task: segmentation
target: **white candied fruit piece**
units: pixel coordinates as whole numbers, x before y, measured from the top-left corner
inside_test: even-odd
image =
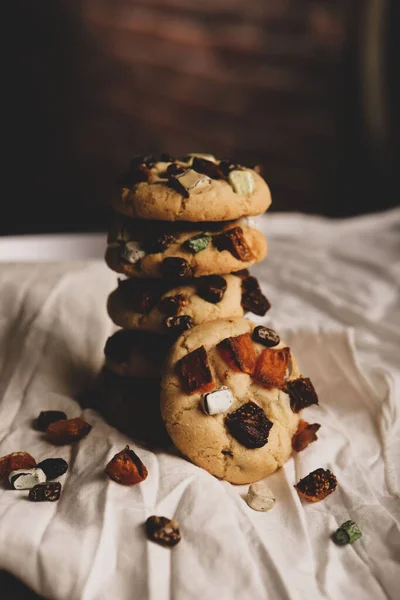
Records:
[[[33,468],[31,469],[22,469],[16,470],[11,472],[9,476],[9,481],[13,488],[19,490],[31,489],[37,484],[46,482],[47,479],[45,474],[42,469],[38,468]]]
[[[254,178],[251,172],[246,170],[234,170],[229,173],[229,181],[235,193],[242,195],[248,195],[253,193],[255,188]]]
[[[273,508],[276,501],[272,492],[265,482],[260,481],[250,485],[248,491],[246,498],[246,501],[250,508],[257,511],[267,511]]]
[[[201,401],[201,405],[203,410],[206,414],[211,415],[220,414],[226,412],[232,405],[234,400],[233,395],[230,389],[225,386],[223,386],[218,389],[211,392],[205,393],[202,396]]]
[[[123,246],[121,254],[123,259],[132,264],[136,263],[145,256],[145,252],[140,248],[140,243],[133,241],[129,241]]]

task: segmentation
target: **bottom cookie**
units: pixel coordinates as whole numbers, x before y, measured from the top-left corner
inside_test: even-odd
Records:
[[[91,406],[99,412],[110,424],[126,434],[142,443],[162,447],[170,445],[171,441],[162,421],[159,402],[160,388],[160,379],[136,378],[117,375],[104,366],[99,376],[95,392],[92,396]]]

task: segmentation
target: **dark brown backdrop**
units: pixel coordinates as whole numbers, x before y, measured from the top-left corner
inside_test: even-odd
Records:
[[[0,222],[0,233],[37,231],[92,230],[104,228],[111,183],[133,154],[163,151],[180,154],[190,151],[213,152],[247,162],[260,162],[272,190],[275,210],[298,210],[338,216],[381,209],[395,204],[398,193],[395,172],[396,91],[393,82],[396,70],[389,60],[397,48],[395,19],[387,12],[395,10],[389,1],[382,0],[383,15],[369,15],[369,3],[356,0],[85,0],[23,1],[8,6],[6,22],[12,32],[10,47],[11,70],[6,120],[11,129],[9,147],[12,160],[9,167],[10,189],[2,203],[7,207]]]

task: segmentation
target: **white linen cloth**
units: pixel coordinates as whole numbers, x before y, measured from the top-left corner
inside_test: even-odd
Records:
[[[45,598],[60,600],[188,600],[285,600],[340,599],[369,600],[398,599],[400,586],[400,403],[398,393],[400,366],[400,210],[337,222],[298,215],[267,215],[259,221],[269,240],[269,258],[254,270],[273,306],[263,321],[277,328],[293,349],[304,374],[311,377],[320,396],[320,406],[305,410],[304,419],[322,424],[317,440],[267,480],[278,501],[269,513],[252,512],[243,499],[247,488],[222,482],[176,455],[144,449],[105,423],[94,410],[82,411],[76,399],[101,367],[104,342],[113,329],[105,308],[106,299],[117,278],[101,261],[0,265],[0,456],[25,449],[38,460],[57,455],[69,461],[69,472],[61,478],[64,488],[59,503],[29,503],[26,493],[0,487],[0,569],[8,570]],[[88,437],[73,446],[54,447],[32,428],[32,420],[44,409],[61,409],[71,418],[82,414],[94,426]],[[109,480],[102,472],[109,459],[129,442],[149,469],[147,481],[127,489]],[[317,467],[330,468],[338,478],[338,489],[323,502],[311,504],[301,501],[292,485]],[[182,541],[175,549],[166,549],[147,541],[142,526],[151,514],[173,517],[181,524]],[[346,519],[356,520],[364,536],[353,545],[337,548],[330,539],[331,533]]]

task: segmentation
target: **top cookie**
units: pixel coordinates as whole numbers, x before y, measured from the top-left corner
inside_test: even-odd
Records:
[[[174,160],[166,155],[162,155],[160,162],[152,157],[137,157],[132,160],[129,172],[123,177],[121,186],[112,203],[117,211],[130,217],[153,220],[201,222],[234,220],[244,216],[258,215],[266,211],[271,203],[271,194],[268,186],[262,177],[254,170],[235,164],[228,160],[218,160],[210,155],[191,154],[181,159]]]

